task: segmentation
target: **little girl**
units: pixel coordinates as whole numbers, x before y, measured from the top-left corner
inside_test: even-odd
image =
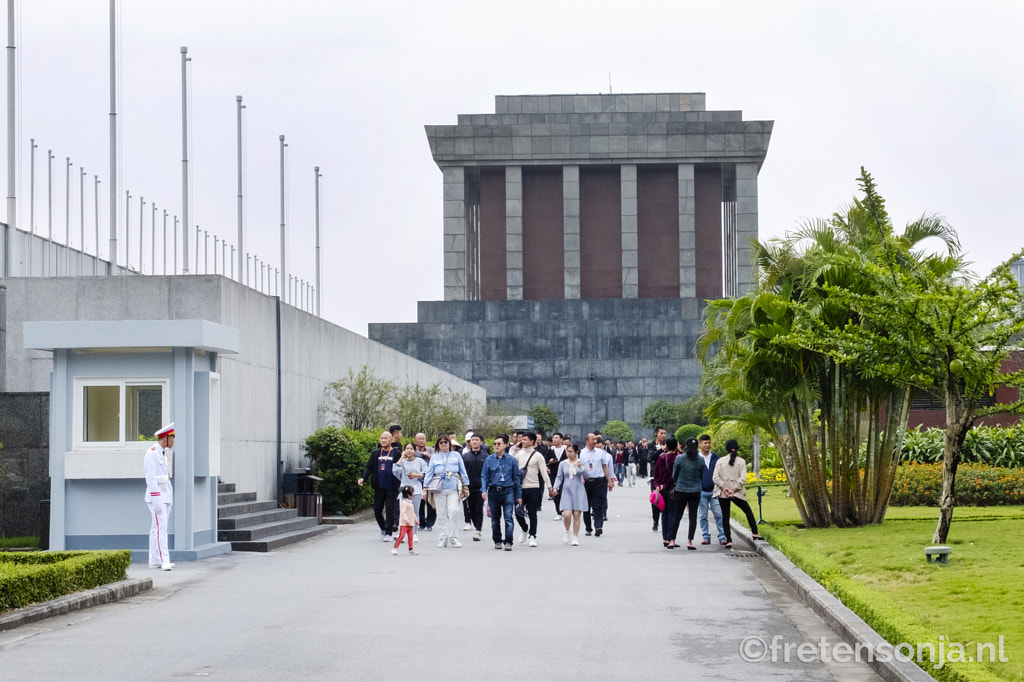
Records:
[[[397,556],[397,549],[401,544],[404,537],[408,538],[409,555],[419,555],[413,548],[414,535],[413,530],[418,521],[413,503],[414,489],[410,486],[405,486],[400,489],[402,497],[400,504],[399,524],[400,532],[391,553]]]

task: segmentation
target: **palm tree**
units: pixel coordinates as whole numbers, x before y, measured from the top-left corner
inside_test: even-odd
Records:
[[[721,412],[727,401],[743,401],[751,410],[742,420],[765,429],[779,449],[792,493],[805,525],[812,527],[863,525],[884,520],[906,424],[910,390],[907,383],[853,361],[850,355],[859,337],[875,323],[862,317],[849,298],[877,296],[881,277],[913,281],[952,276],[962,264],[955,233],[941,219],[926,215],[896,235],[870,175],[861,169],[860,185],[864,196],[830,218],[806,222],[794,233],[765,244],[755,243],[758,287],[745,297],[710,302],[705,309],[704,331],[695,351],[705,364],[704,385],[719,395],[708,411],[716,419],[737,418]],[[924,239],[938,238],[945,247],[945,255],[935,256],[916,250]],[[779,422],[786,425],[786,438],[780,434]]]

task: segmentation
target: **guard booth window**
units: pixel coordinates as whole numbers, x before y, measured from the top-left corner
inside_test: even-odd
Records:
[[[116,386],[85,386],[84,391],[85,431],[84,442],[109,442],[118,440],[120,389]]]
[[[125,435],[125,441],[141,441],[154,439],[153,434],[162,427],[162,389],[159,385],[139,386],[127,385],[125,389],[126,406]]]
[[[116,444],[120,445],[154,440],[153,435],[168,418],[167,392],[168,388],[166,382],[150,381],[141,382],[123,381],[91,381],[83,382],[78,393],[79,398],[76,405],[76,418],[79,422],[80,444]]]

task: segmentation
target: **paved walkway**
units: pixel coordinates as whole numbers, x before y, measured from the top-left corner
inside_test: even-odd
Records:
[[[579,548],[563,545],[561,524],[553,520],[553,505],[544,503],[537,549],[517,544],[513,552],[495,551],[487,538],[478,544],[462,532],[463,548],[436,548],[436,533],[420,533],[419,556],[392,556],[372,520],[267,554],[235,553],[178,565],[170,574],[133,564],[129,575],[153,577],[154,589],[144,595],[0,633],[0,668],[7,679],[157,679],[198,676],[228,680],[299,679],[381,680],[390,679],[507,680],[517,675],[537,679],[620,680],[667,676],[679,679],[878,680],[866,665],[811,662],[745,662],[740,654],[740,641],[750,637],[796,643],[839,640],[762,559],[712,545],[694,551],[662,549],[660,535],[652,532],[646,487],[618,488],[610,495],[610,518],[603,538],[582,537]]]

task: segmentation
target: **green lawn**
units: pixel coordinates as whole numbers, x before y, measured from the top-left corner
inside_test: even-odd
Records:
[[[915,642],[944,635],[945,641],[963,643],[969,655],[974,655],[978,642],[997,642],[1001,634],[1007,663],[970,663],[957,668],[971,679],[995,676],[1012,681],[1024,679],[1024,506],[957,508],[948,541],[953,550],[949,565],[927,564],[922,548],[931,544],[938,511],[927,507],[890,507],[885,524],[855,529],[801,529],[794,502],[785,496],[785,488],[772,488],[764,501],[764,520],[777,523],[764,531],[769,540],[840,597],[885,636],[885,623],[893,624],[893,632],[915,637],[896,640]],[[937,677],[952,670],[933,671],[925,664],[925,670]]]
[[[20,548],[24,548],[28,547],[33,548],[38,548],[40,544],[40,539],[37,537],[14,537],[12,538],[0,538],[0,549]]]

